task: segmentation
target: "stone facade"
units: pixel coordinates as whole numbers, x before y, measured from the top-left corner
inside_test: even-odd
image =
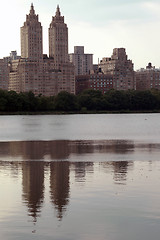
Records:
[[[36,15],[34,9],[33,5],[32,3],[29,15],[26,15],[26,20],[23,27],[21,27],[21,57],[24,58],[34,61],[37,61],[42,60],[43,56],[43,52],[42,33],[42,28],[41,24],[38,20],[38,15]]]
[[[62,91],[66,91],[74,94],[75,92],[75,82],[74,65],[69,61],[68,46],[68,30],[67,26],[64,22],[64,18],[65,17],[61,16],[60,10],[58,5],[57,10],[55,15],[56,16],[52,17],[52,21],[49,28],[49,57],[54,60],[55,65],[55,69],[61,72],[62,78],[60,79],[62,79],[59,83],[59,92]]]
[[[117,90],[122,90],[135,89],[135,80],[134,75],[133,64],[131,60],[130,59],[129,61],[124,48],[115,48],[111,57],[112,58],[103,58],[100,62],[99,67],[104,74],[111,74],[113,77],[113,88]]]
[[[69,62],[68,47],[68,30],[67,26],[64,22],[64,18],[65,17],[61,16],[60,10],[58,5],[56,13],[54,17],[52,17],[52,20],[50,24],[49,31],[49,57],[55,59],[55,65],[56,69],[59,69],[63,63],[67,63]]]

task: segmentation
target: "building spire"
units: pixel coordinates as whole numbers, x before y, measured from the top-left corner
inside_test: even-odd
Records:
[[[30,14],[32,15],[36,14],[35,13],[34,7],[32,2],[31,5]]]
[[[56,15],[56,17],[60,17],[61,15],[60,9],[58,4],[57,6]]]

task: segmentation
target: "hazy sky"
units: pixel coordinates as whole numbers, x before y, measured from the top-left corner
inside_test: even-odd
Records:
[[[1,2],[0,15],[0,58],[7,56],[13,50],[17,50],[19,56],[20,54],[20,28],[25,20],[26,16],[29,12],[31,3],[33,2],[36,12],[43,27],[43,43],[44,53],[48,53],[48,28],[53,15],[55,15],[57,4],[60,5],[61,12],[64,17],[69,29],[69,53],[73,52],[75,46],[85,46],[85,53],[94,53],[94,63],[98,63],[98,58],[100,59],[111,56],[113,49],[122,47],[126,48],[128,58],[132,60],[136,69],[147,66],[148,62],[152,62],[155,67],[160,67],[160,0],[56,0],[5,0]]]

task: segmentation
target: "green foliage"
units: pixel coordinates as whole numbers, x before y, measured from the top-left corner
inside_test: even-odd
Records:
[[[62,111],[73,111],[78,109],[77,100],[76,96],[73,94],[69,93],[65,91],[63,91],[59,93],[55,98],[54,104],[55,108],[55,110]]]
[[[103,95],[100,91],[90,90],[86,90],[80,94],[76,96],[73,94],[64,91],[60,92],[57,96],[52,96],[48,97],[40,95],[36,97],[32,92],[20,93],[19,94],[13,91],[0,90],[0,112],[18,112],[55,111],[62,111],[67,112],[71,111],[73,112],[80,111],[84,113],[88,111],[149,111],[160,110],[160,91],[155,89],[144,91],[137,91],[133,90],[123,91],[119,91],[112,89]]]
[[[135,91],[134,97],[131,98],[133,98],[132,101],[132,106],[133,110],[149,110],[156,109],[157,107],[156,99],[154,95],[152,95],[151,91]]]
[[[156,105],[156,109],[160,109],[160,91],[156,89],[152,89],[151,92],[154,97],[155,97]]]
[[[128,109],[128,101],[127,96],[125,91],[121,91],[112,90],[108,91],[105,95],[105,98],[108,103],[109,109],[112,110],[117,110]]]
[[[50,111],[54,110],[54,97],[39,96],[38,99],[38,110],[41,111]]]
[[[90,90],[86,90],[79,95],[78,97],[78,101],[80,109],[86,108],[88,110],[103,110],[105,107],[106,103],[101,91],[96,90],[92,90],[88,89]]]
[[[5,111],[7,103],[7,101],[4,97],[0,97],[0,111]]]

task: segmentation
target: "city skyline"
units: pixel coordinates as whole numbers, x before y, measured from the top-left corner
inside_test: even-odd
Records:
[[[158,0],[150,1],[141,0],[132,2],[127,0],[113,0],[113,2],[101,0],[90,0],[86,2],[82,1],[76,1],[76,3],[71,0],[63,0],[55,1],[47,0],[47,4],[45,0],[34,0],[33,2],[36,12],[39,16],[40,21],[43,27],[43,52],[48,54],[48,29],[51,18],[55,13],[57,4],[59,4],[61,9],[62,15],[67,23],[69,30],[69,53],[73,53],[74,46],[84,46],[86,53],[93,53],[93,62],[96,63],[104,57],[107,57],[111,55],[113,48],[118,48],[123,47],[127,49],[128,58],[133,61],[135,70],[146,66],[151,61],[156,67],[160,67],[160,50],[159,45],[160,35],[157,29],[160,24],[159,9],[160,11],[160,3]],[[30,7],[31,1],[27,0],[23,1],[17,0],[9,0],[2,3],[0,18],[0,28],[3,36],[0,40],[1,45],[0,58],[7,57],[12,50],[17,50],[18,55],[20,55],[20,28],[23,24],[25,20],[25,16],[29,7]]]

